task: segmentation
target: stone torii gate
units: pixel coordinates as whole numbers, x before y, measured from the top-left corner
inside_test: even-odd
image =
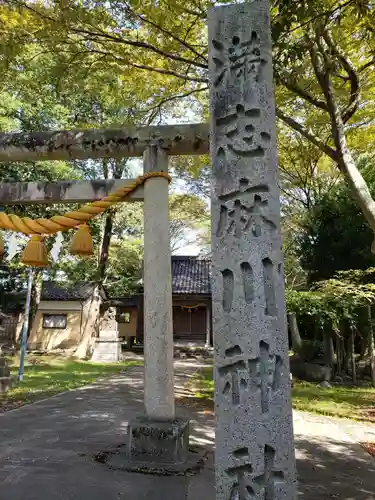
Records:
[[[216,500],[292,500],[296,498],[295,469],[281,241],[274,102],[273,93],[269,5],[267,0],[254,0],[245,4],[216,7],[209,12],[209,64],[211,116],[210,131],[206,124],[99,130],[2,134],[0,138],[0,161],[22,161],[130,156],[143,156],[144,172],[168,170],[168,155],[204,154],[211,150],[212,171],[212,268],[216,436]],[[149,178],[133,195],[133,199],[144,199],[145,235],[144,285],[145,303],[145,416],[130,424],[129,459],[136,460],[157,454],[161,463],[185,465],[187,458],[188,424],[176,418],[174,400],[171,271],[168,225],[168,182],[166,178]],[[93,182],[37,183],[9,183],[0,186],[0,204],[12,204],[58,202],[84,202],[98,199],[125,181],[97,181]]]

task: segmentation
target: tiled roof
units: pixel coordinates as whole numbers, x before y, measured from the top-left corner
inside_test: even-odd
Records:
[[[61,284],[56,283],[51,281],[44,281],[43,283],[41,295],[41,300],[85,300],[89,298],[93,291],[94,284],[80,284],[73,287],[66,287]]]
[[[185,256],[172,256],[172,290],[174,294],[207,294],[207,295],[211,294],[210,271],[211,262],[208,258]]]
[[[211,264],[210,259],[202,257],[184,256],[172,256],[172,290],[173,294],[211,295],[210,270]],[[93,288],[93,284],[81,284],[74,287],[65,287],[61,284],[50,281],[44,281],[42,289],[41,300],[86,300],[91,295]],[[128,297],[123,299],[132,299]],[[125,302],[129,305],[131,303]]]

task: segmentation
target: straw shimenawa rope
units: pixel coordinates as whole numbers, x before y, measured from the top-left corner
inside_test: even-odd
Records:
[[[15,231],[28,235],[46,235],[68,230],[86,223],[97,215],[102,213],[115,204],[121,201],[138,187],[151,177],[163,177],[171,181],[171,177],[165,172],[150,172],[139,176],[132,182],[116,190],[100,200],[81,206],[78,210],[69,212],[64,215],[60,215],[54,216],[48,219],[44,218],[32,219],[28,217],[20,217],[14,214],[7,214],[0,211],[0,229]]]
[[[150,172],[136,178],[126,185],[98,201],[81,206],[78,210],[69,212],[64,215],[60,215],[49,218],[39,218],[34,220],[28,217],[22,217],[12,214],[0,213],[0,229],[10,230],[22,233],[31,237],[23,252],[21,262],[27,265],[38,267],[46,267],[49,263],[47,249],[44,244],[44,237],[62,231],[66,231],[77,227],[78,229],[72,239],[70,250],[71,254],[87,257],[93,254],[93,242],[89,227],[86,223],[99,214],[100,214],[115,204],[122,201],[139,186],[145,183],[146,180],[152,177],[161,177],[166,178],[170,183],[171,177],[165,172]],[[0,237],[0,261],[5,253],[5,247]]]

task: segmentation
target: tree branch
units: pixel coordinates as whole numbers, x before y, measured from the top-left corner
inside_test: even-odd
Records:
[[[96,37],[104,38],[118,44],[128,45],[134,47],[141,48],[155,53],[167,59],[173,60],[184,63],[188,64],[192,64],[203,69],[207,69],[208,65],[200,63],[196,61],[179,56],[169,52],[166,52],[152,45],[145,42],[130,40],[115,36],[108,33],[104,31],[98,32],[93,32],[80,28],[76,28],[70,27],[71,31],[77,34],[87,35],[94,38],[88,38],[88,40],[96,42]]]
[[[154,27],[161,32],[172,38],[174,40],[178,42],[192,52],[199,58],[203,59],[206,63],[206,67],[208,64],[208,60],[205,56],[194,49],[191,45],[186,42],[186,36],[184,41],[178,37],[171,32],[160,26],[156,23],[135,12],[129,5],[130,4],[126,3],[126,7],[128,11],[137,17],[145,23],[149,24]],[[194,25],[196,20],[188,30],[188,33]]]
[[[314,106],[325,111],[328,111],[326,103],[322,100],[317,99],[304,89],[297,84],[291,82],[284,78],[280,76],[279,78],[281,83],[289,90],[297,95]]]
[[[354,198],[358,204],[369,225],[375,234],[375,203],[367,185],[361,173],[358,169],[352,154],[347,144],[345,133],[345,126],[342,115],[339,108],[332,82],[330,77],[331,63],[323,46],[322,41],[319,37],[319,33],[317,33],[317,44],[324,62],[321,78],[324,85],[323,89],[326,99],[331,119],[331,125],[333,141],[336,148],[336,162],[341,172],[345,178]],[[372,246],[372,252],[375,253],[375,240]]]
[[[97,36],[98,37],[104,38],[118,44],[122,44],[144,49],[155,53],[167,59],[194,65],[203,69],[207,69],[208,65],[197,62],[172,53],[167,52],[152,45],[147,43],[133,40],[128,40],[111,34],[103,30],[93,32],[82,28],[76,28],[70,25],[69,29],[74,33],[82,35],[86,35],[93,38],[89,38],[90,41],[96,41]],[[8,3],[14,3],[55,24],[59,26],[59,21],[56,19],[41,12],[37,9],[30,7],[27,3],[16,0],[11,0],[13,1]],[[100,29],[97,26],[96,29]]]
[[[358,68],[358,72],[360,72],[360,73],[370,67],[374,65],[375,65],[375,55],[372,59]]]
[[[276,116],[280,119],[291,128],[295,130],[326,154],[335,161],[337,160],[337,152],[332,148],[326,144],[320,139],[310,130],[306,128],[294,119],[284,114],[281,110],[277,108],[276,111]]]
[[[334,55],[337,57],[345,71],[347,72],[349,79],[351,88],[349,102],[346,108],[342,113],[342,119],[344,124],[351,119],[357,110],[359,105],[360,95],[360,82],[355,68],[352,62],[345,55],[338,45],[334,41],[331,35],[328,30],[324,30],[323,35],[324,39]]]
[[[151,118],[148,122],[149,126],[153,120],[156,116],[155,111],[161,111],[162,106],[167,103],[177,99],[182,99],[190,96],[196,93],[205,91],[209,89],[209,87],[200,87],[202,88],[194,89],[192,90],[182,94],[176,94],[178,95],[171,96],[162,100],[156,105],[146,110],[145,113],[150,113],[151,111]]]
[[[293,28],[293,29],[288,32],[291,33],[299,29],[304,27],[320,18],[327,16],[331,16],[337,12],[338,11],[356,2],[354,1],[356,0],[349,0],[339,5],[333,9],[324,11],[317,14],[309,19],[305,22]]]
[[[189,81],[208,84],[208,79],[204,78],[196,77],[190,77],[186,75],[181,74],[174,71],[165,69],[157,68],[146,65],[133,63],[115,55],[108,52],[103,51],[99,50],[91,50],[90,53],[96,53],[108,56],[116,61],[139,69],[143,69],[148,71],[155,72],[166,75],[174,76],[185,81]]]

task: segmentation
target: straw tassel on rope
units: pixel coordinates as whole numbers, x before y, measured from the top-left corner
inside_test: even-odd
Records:
[[[85,258],[90,256],[94,254],[93,247],[93,243],[92,236],[90,231],[90,227],[86,224],[81,224],[78,228],[72,239],[70,249],[71,254],[80,256]]]
[[[27,244],[23,252],[21,260],[23,264],[35,267],[47,267],[49,263],[48,258],[48,254],[47,249],[44,243],[44,237],[41,235],[33,235]]]

